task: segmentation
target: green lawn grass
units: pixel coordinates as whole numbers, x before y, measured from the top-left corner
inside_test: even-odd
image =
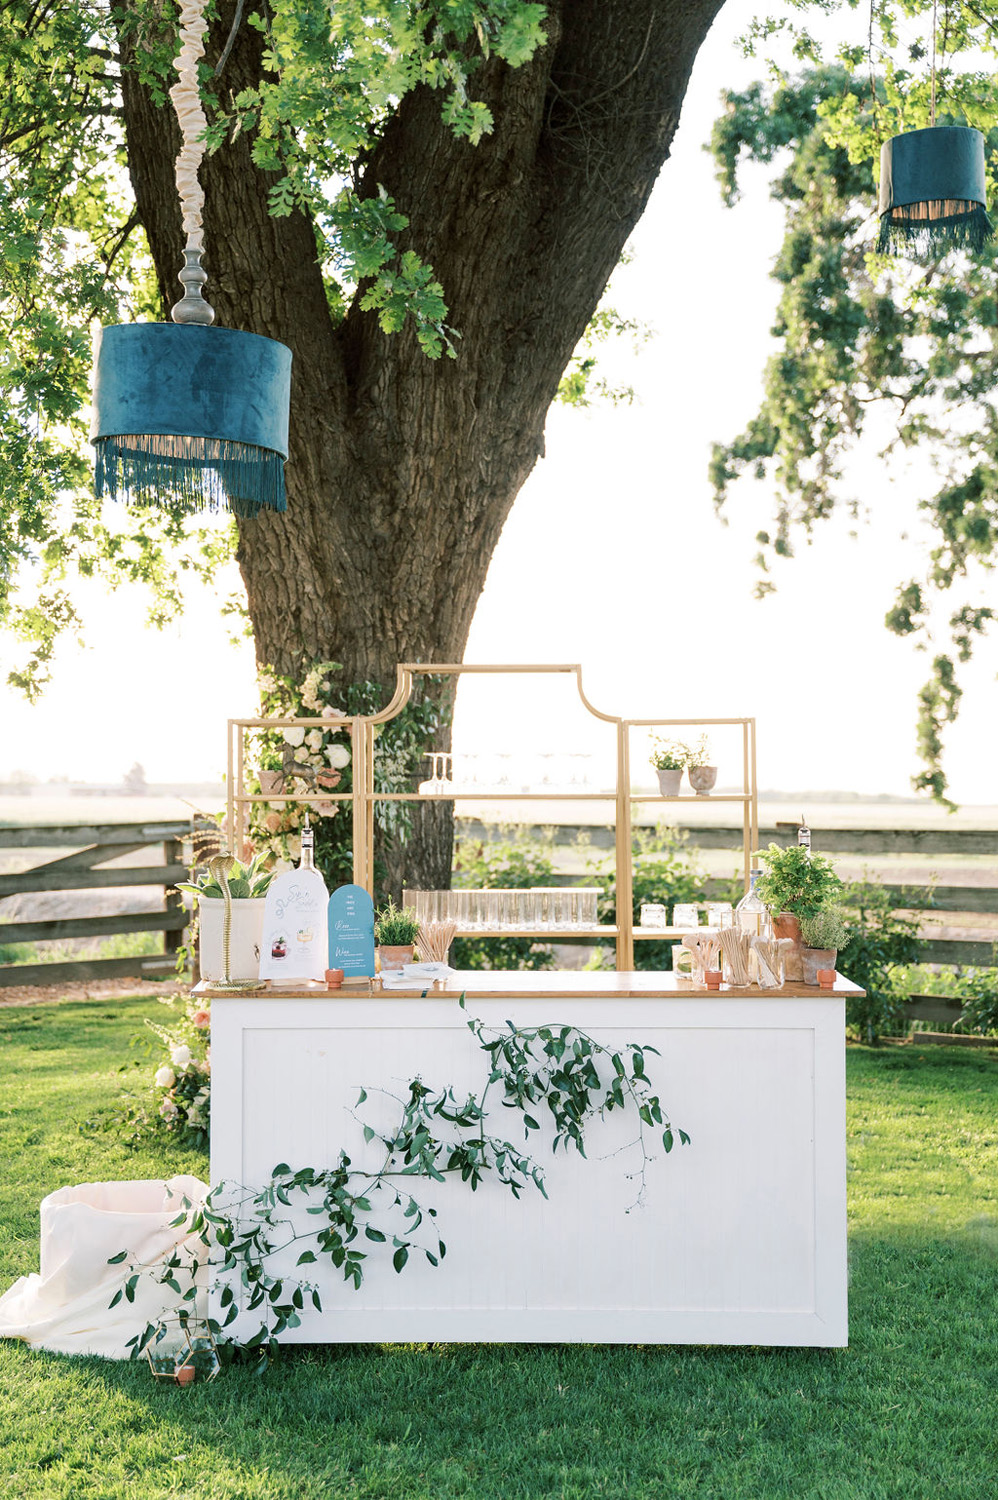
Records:
[[[9,1500],[300,1500],[455,1500],[459,1497],[660,1500],[670,1497],[844,1500],[937,1497],[989,1500],[998,1494],[998,1059],[994,1054],[929,1047],[850,1051],[851,1345],[844,1351],[566,1346],[355,1346],[293,1350],[261,1377],[242,1367],[186,1391],[158,1388],[144,1367],[47,1355],[0,1341],[0,1485]],[[8,1010],[0,1015],[5,1084],[0,1111],[0,1285],[37,1266],[38,1200],[47,1192],[70,1181],[207,1171],[201,1157],[146,1148],[132,1152],[114,1133],[76,1129],[114,1106],[133,1056],[127,1045],[156,1001]]]

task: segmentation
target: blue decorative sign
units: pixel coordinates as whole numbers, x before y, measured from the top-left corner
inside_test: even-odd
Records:
[[[374,916],[372,897],[361,886],[348,884],[336,889],[330,897],[328,911],[328,965],[330,969],[341,968],[345,977],[367,976],[373,977],[375,973]]]

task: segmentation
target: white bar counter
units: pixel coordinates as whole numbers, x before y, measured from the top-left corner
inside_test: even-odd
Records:
[[[792,984],[778,990],[703,990],[669,973],[475,971],[425,991],[286,989],[212,995],[212,1181],[259,1188],[277,1165],[327,1167],[344,1148],[355,1166],[379,1166],[377,1143],[364,1144],[363,1124],[389,1130],[410,1080],[418,1075],[429,1088],[479,1093],[488,1074],[488,1059],[467,1027],[469,1014],[492,1026],[574,1026],[615,1050],[630,1041],[658,1048],[646,1058],[647,1073],[673,1128],[688,1131],[692,1144],[664,1153],[660,1128],[648,1133],[649,1163],[640,1207],[635,1116],[617,1111],[587,1127],[587,1157],[552,1150],[544,1105],[528,1140],[518,1111],[496,1107],[488,1128],[529,1151],[545,1171],[548,1200],[531,1188],[518,1198],[488,1179],[474,1192],[455,1175],[442,1185],[415,1176],[400,1179],[421,1205],[437,1208],[436,1226],[448,1252],[438,1269],[414,1251],[401,1275],[393,1271],[390,1249],[359,1238],[353,1247],[368,1252],[363,1287],[356,1292],[325,1259],[296,1273],[320,1286],[322,1313],[307,1306],[301,1327],[282,1336],[300,1342],[508,1341],[842,1346],[847,1342],[844,997],[861,991],[839,975],[831,992]]]

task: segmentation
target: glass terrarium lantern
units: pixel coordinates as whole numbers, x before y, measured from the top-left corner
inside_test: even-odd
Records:
[[[220,1361],[216,1343],[208,1325],[198,1320],[165,1319],[159,1324],[146,1346],[145,1350],[153,1378],[185,1387],[197,1380],[203,1381],[212,1379],[219,1373]]]

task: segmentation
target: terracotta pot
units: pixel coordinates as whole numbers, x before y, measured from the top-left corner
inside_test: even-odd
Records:
[[[773,916],[773,924],[774,938],[789,938],[799,945],[801,944],[801,932],[799,920],[795,914],[788,912],[782,912]]]
[[[190,1364],[184,1364],[177,1369],[174,1377],[176,1382],[180,1386],[185,1386],[194,1382],[196,1373],[194,1365]]]
[[[257,772],[262,794],[278,794],[283,790],[284,776],[281,770],[272,770],[262,769]]]
[[[414,952],[414,944],[406,945],[379,945],[380,966],[381,972],[396,971],[401,970],[407,964],[413,962]]]
[[[671,797],[679,795],[682,772],[682,768],[674,769],[668,769],[656,768],[661,796]]]
[[[818,970],[830,970],[834,971],[837,954],[837,949],[815,949],[804,946],[801,950],[804,974],[804,984],[816,987],[819,983]]]
[[[818,969],[817,976],[820,987],[824,989],[833,989],[836,978],[836,971],[833,969]]]
[[[702,765],[688,767],[688,774],[691,787],[697,795],[707,795],[714,786],[717,778],[717,767],[713,766]]]
[[[719,970],[705,970],[705,981],[707,989],[719,990],[722,980],[722,972]]]
[[[343,969],[339,968],[325,970],[325,979],[328,988],[339,988],[342,984],[345,976]]]

